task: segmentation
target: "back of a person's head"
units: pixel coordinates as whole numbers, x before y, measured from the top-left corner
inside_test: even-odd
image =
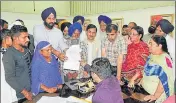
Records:
[[[107,24],[106,31],[108,33],[112,32],[112,30],[115,30],[117,33],[118,29],[118,26],[114,24],[109,24],[108,26]]]
[[[86,29],[86,31],[87,31],[92,28],[95,28],[97,33],[97,27],[93,24],[89,24]]]
[[[3,39],[7,37],[7,36],[11,37],[12,36],[11,31],[7,29],[3,29],[1,32],[0,39],[0,44],[2,47],[2,43]]]
[[[14,36],[18,35],[22,32],[28,32],[27,28],[24,26],[18,25],[14,25],[11,29],[12,36]]]
[[[111,69],[111,65],[108,59],[103,57],[99,57],[101,58],[97,58],[92,61],[91,70],[91,71],[95,73],[100,77],[98,78],[105,79],[111,76],[112,72]]]

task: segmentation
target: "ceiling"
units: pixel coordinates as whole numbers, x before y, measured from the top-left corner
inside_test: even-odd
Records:
[[[155,7],[170,6],[174,6],[176,2],[172,1],[1,1],[1,12],[13,12],[22,13],[37,14],[41,14],[42,11],[46,8],[51,6],[54,7],[57,13],[57,15],[62,16],[66,16],[83,15],[87,15],[103,13],[109,12],[122,11],[132,10],[137,9],[150,8]]]

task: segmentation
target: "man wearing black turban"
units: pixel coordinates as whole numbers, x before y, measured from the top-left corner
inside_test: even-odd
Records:
[[[97,34],[97,38],[101,40],[104,40],[107,36],[106,31],[106,27],[107,25],[112,23],[111,17],[110,19],[109,17],[104,15],[100,15],[98,18],[98,22],[100,26],[100,29]]]
[[[168,49],[168,53],[169,52],[171,57],[173,61],[173,63],[175,63],[175,40],[168,34],[170,33],[174,30],[174,26],[167,20],[166,19],[162,19],[158,21],[156,25],[156,35],[161,35],[165,37],[166,39]],[[174,66],[176,65],[172,65]]]
[[[59,29],[55,27],[54,27],[56,20],[56,12],[54,8],[53,7],[49,7],[42,11],[41,15],[42,19],[45,22],[41,25],[36,25],[33,30],[34,32],[34,42],[35,46],[41,41],[47,41],[52,45],[53,49],[52,48],[52,53],[56,56],[61,60],[64,61],[66,59],[64,54],[60,52],[65,52],[65,49],[66,51],[68,47],[66,43],[64,42],[63,35],[60,29]]]

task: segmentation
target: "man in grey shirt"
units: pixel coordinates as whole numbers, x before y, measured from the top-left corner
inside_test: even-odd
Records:
[[[29,37],[29,40],[28,47],[32,54],[33,54],[35,48],[34,43],[34,39],[33,35],[29,34],[28,33]],[[25,26],[24,21],[20,19],[15,20],[18,21],[24,26]]]
[[[50,8],[46,8],[42,13],[41,16],[44,22],[44,24],[40,25],[36,25],[33,30],[34,42],[35,46],[41,41],[47,41],[52,44],[53,49],[52,52],[55,56],[56,56],[61,60],[65,60],[65,55],[62,53],[61,52],[65,51],[68,47],[66,43],[64,42],[63,35],[60,29],[54,27],[54,24],[56,20],[56,12],[54,8],[52,7],[48,7]]]
[[[11,29],[12,37],[13,40],[12,47],[9,48],[3,56],[2,60],[4,65],[5,73],[5,78],[8,84],[14,89],[15,89],[17,98],[18,98],[18,102],[23,102],[20,100],[26,100],[24,99],[32,100],[32,94],[30,91],[31,84],[30,81],[31,76],[30,75],[31,73],[30,69],[31,55],[29,49],[27,49],[27,48],[29,41],[27,28],[23,26],[18,25],[14,25]]]

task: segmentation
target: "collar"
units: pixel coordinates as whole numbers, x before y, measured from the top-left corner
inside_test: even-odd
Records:
[[[0,50],[0,51],[3,55],[7,50],[7,48],[3,48],[3,46]]]

